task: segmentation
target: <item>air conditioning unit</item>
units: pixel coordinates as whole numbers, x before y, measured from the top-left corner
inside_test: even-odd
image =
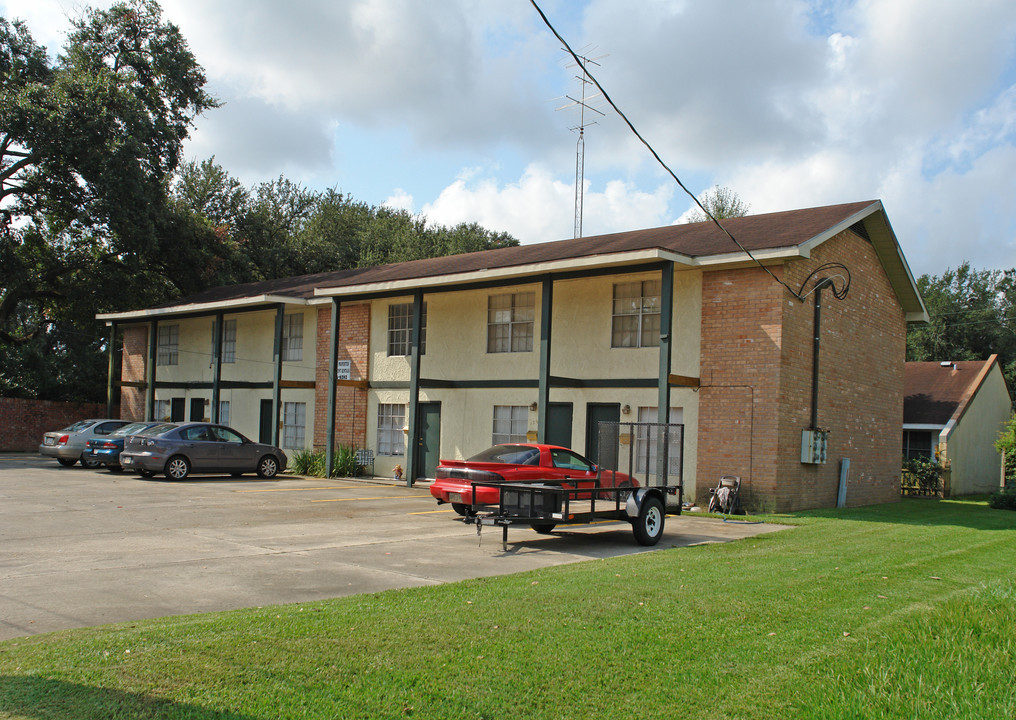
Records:
[[[801,452],[801,462],[807,464],[824,464],[827,462],[828,442],[828,430],[813,428],[802,431]]]

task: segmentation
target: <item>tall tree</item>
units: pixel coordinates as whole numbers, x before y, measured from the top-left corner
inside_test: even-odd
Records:
[[[725,186],[715,186],[701,195],[698,199],[701,204],[713,218],[720,220],[727,218],[740,217],[747,215],[751,207],[741,199],[736,192]],[[697,208],[687,219],[687,223],[702,222],[708,220],[707,215]]]
[[[0,366],[15,356],[48,358],[48,363],[72,366],[68,359],[96,344],[94,313],[147,300],[173,287],[160,279],[152,286],[148,263],[168,254],[178,220],[166,201],[167,186],[180,161],[181,146],[197,114],[218,104],[204,89],[205,77],[178,29],[161,20],[161,10],[154,0],[127,0],[104,10],[87,10],[74,21],[62,53],[53,62],[22,22],[0,18],[0,333]],[[0,391],[31,395],[41,391],[44,382],[11,381],[5,370],[0,371]],[[36,376],[54,368],[35,368]]]
[[[965,261],[956,270],[948,269],[939,276],[923,275],[916,281],[930,316],[930,323],[912,325],[907,332],[907,359],[914,361],[981,360],[998,353],[1010,389],[1016,389],[1016,282],[1016,270],[975,270]]]

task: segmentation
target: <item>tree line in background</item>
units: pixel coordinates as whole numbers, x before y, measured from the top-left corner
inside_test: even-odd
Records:
[[[220,105],[204,88],[205,75],[176,27],[163,21],[161,7],[153,0],[128,0],[104,10],[86,10],[73,23],[62,52],[53,59],[32,37],[25,23],[0,18],[0,395],[46,399],[100,401],[105,398],[107,336],[94,314],[157,305],[210,287],[517,245],[515,238],[471,224],[441,227],[402,210],[371,206],[335,190],[315,192],[283,178],[247,188],[213,160],[182,163],[181,148],[197,116]]]

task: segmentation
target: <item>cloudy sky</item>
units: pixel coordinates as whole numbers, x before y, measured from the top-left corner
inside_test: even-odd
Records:
[[[976,269],[1016,267],[1016,1],[998,0],[540,0],[540,5],[572,48],[596,60],[592,73],[693,193],[727,185],[756,213],[881,198],[915,275],[937,274],[968,259]],[[474,220],[491,229],[509,231],[524,243],[563,239],[573,235],[577,108],[558,110],[581,92],[577,70],[526,0],[162,0],[165,17],[179,26],[209,78],[209,90],[226,104],[199,119],[187,149],[188,158],[215,160],[248,185],[283,175],[312,188],[334,187],[364,202],[404,207],[442,225]],[[692,202],[663,172],[612,111],[600,101],[603,116],[587,113],[583,229],[587,235],[671,224],[688,212]],[[36,39],[54,53],[61,48],[68,21],[84,4],[76,0],[0,0],[3,17],[25,19]]]

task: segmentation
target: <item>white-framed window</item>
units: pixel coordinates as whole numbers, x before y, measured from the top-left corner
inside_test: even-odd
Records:
[[[638,282],[620,283],[613,285],[612,331],[611,348],[634,348],[659,346],[660,336],[660,300],[661,284],[659,280],[649,280]]]
[[[224,320],[222,342],[222,350],[221,363],[235,363],[236,359],[236,341],[237,323],[236,319]],[[212,331],[212,345],[211,356],[214,362],[216,347],[215,325],[213,322]]]
[[[388,309],[388,329],[387,352],[388,357],[399,356],[407,356],[411,355],[412,339],[412,325],[413,303],[402,303],[390,305]],[[423,302],[422,311],[420,347],[419,351],[421,355],[426,352],[427,304]]]
[[[171,400],[160,400],[156,399],[154,403],[153,419],[156,421],[170,421],[171,417]]]
[[[522,352],[529,352],[533,350],[535,306],[535,292],[523,292],[488,296],[487,353]]]
[[[306,402],[283,402],[282,447],[286,448],[301,449],[305,447],[306,407]]]
[[[179,352],[179,325],[160,325],[158,328],[158,342],[157,365],[164,366],[177,365]]]
[[[638,412],[638,422],[650,424],[645,426],[638,425],[636,435],[636,473],[649,473],[654,478],[657,471],[658,450],[661,437],[657,407],[639,407]],[[680,474],[681,464],[681,433],[671,428],[667,441],[668,447],[668,475],[675,476]],[[668,412],[668,422],[672,424],[683,424],[683,408],[672,408]]]
[[[282,342],[282,361],[302,361],[303,337],[303,313],[289,314],[284,316]]]
[[[405,435],[403,431],[406,417],[406,406],[402,404],[379,404],[378,411],[377,441],[378,445],[377,450],[378,455],[397,456],[405,454]]]
[[[528,416],[528,406],[494,406],[493,413],[493,423],[492,444],[523,442],[527,442]]]
[[[219,401],[219,424],[226,425],[230,424],[230,401]]]

